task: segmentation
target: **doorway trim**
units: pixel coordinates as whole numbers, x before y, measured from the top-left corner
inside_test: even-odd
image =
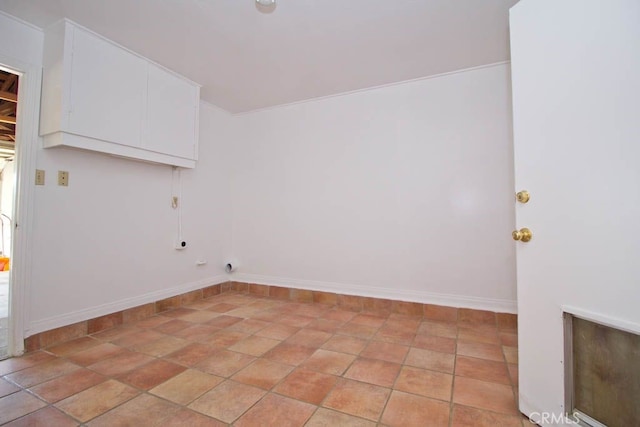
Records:
[[[0,54],[0,67],[19,75],[16,133],[16,178],[14,202],[12,240],[12,257],[9,284],[9,317],[8,356],[15,356],[23,353],[26,326],[30,317],[26,297],[29,293],[31,282],[31,265],[33,217],[34,213],[36,151],[40,144],[38,133],[42,67],[20,61],[12,57]]]

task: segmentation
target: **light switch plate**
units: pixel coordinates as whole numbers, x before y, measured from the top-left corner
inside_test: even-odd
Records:
[[[35,185],[45,185],[45,172],[44,170],[36,169],[35,181]]]
[[[58,185],[61,186],[68,186],[69,182],[69,172],[67,171],[58,171]]]

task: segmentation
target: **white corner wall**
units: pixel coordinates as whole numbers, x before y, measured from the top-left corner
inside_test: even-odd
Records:
[[[227,280],[222,266],[231,245],[230,161],[233,119],[229,114],[206,103],[201,103],[200,124],[199,160],[196,169],[182,171],[183,238],[189,243],[186,250],[176,251],[173,247],[177,237],[177,212],[171,208],[172,167],[133,161],[101,154],[60,148],[43,149],[41,140],[25,142],[37,144],[36,167],[46,171],[46,185],[35,187],[31,262],[31,282],[13,284],[24,287],[24,311],[16,314],[24,320],[25,336],[171,296]],[[0,45],[0,57],[41,67],[43,38],[42,31],[0,12],[0,38],[6,42]],[[57,170],[69,171],[69,187],[60,187],[56,185]],[[207,265],[196,266],[196,260],[207,260]]]
[[[427,79],[236,116],[239,134],[235,145],[233,188],[233,253],[242,265],[234,277],[238,280],[351,294],[510,312],[515,312],[515,251],[510,235],[514,225],[513,170],[509,64],[498,64]]]

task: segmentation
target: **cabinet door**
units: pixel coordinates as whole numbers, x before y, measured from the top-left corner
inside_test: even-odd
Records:
[[[146,128],[143,146],[145,149],[189,159],[196,159],[197,121],[199,91],[198,87],[153,64],[149,64],[148,75],[147,115]]]
[[[139,57],[100,38],[74,27],[73,31],[72,72],[69,120],[69,132],[110,142],[136,147],[141,146],[142,121],[144,114],[146,91],[147,63]]]

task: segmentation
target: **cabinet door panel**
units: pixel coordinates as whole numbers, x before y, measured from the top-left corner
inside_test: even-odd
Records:
[[[146,99],[147,64],[143,59],[88,33],[74,28],[73,45],[72,76],[69,121],[69,131],[73,133],[125,145],[136,147],[141,146],[142,123]]]
[[[149,63],[148,78],[147,121],[143,147],[150,150],[190,159],[195,159],[195,149],[198,100],[199,88],[155,65]]]

